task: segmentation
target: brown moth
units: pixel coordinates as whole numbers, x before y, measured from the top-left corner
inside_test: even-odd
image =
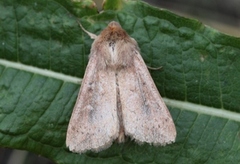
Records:
[[[90,57],[79,93],[69,124],[67,132],[66,144],[72,152],[82,153],[88,150],[98,152],[111,146],[112,142],[117,139],[120,142],[124,142],[125,136],[129,136],[140,144],[145,142],[156,146],[169,144],[175,142],[176,134],[175,126],[171,116],[156,87],[146,66],[139,52],[139,48],[137,42],[126,33],[117,22],[113,21],[97,36],[87,31],[81,26],[86,33],[92,38],[95,39],[92,45],[91,50]]]

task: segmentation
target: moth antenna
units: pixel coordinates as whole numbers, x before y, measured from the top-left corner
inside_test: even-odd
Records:
[[[98,36],[88,31],[81,25],[80,21],[77,21],[80,26],[84,32],[88,34],[90,37],[90,38],[95,40],[97,37]]]

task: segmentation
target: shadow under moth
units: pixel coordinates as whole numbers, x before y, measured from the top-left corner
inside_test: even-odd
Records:
[[[82,28],[94,41],[92,45],[89,60],[76,103],[68,127],[66,140],[66,144],[70,151],[79,153],[83,153],[89,150],[96,152],[103,150],[111,146],[113,141],[124,142],[125,136],[129,136],[138,143],[148,143],[157,146],[163,146],[175,142],[176,134],[175,126],[171,116],[156,87],[146,66],[140,54],[137,42],[126,33],[118,23],[113,21],[109,23],[107,27],[97,36],[87,31],[80,25]]]

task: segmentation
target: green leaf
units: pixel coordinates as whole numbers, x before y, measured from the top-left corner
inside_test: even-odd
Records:
[[[104,5],[104,11],[99,14],[90,0],[84,2],[56,0],[25,0],[21,1],[13,0],[0,0],[0,7],[0,138],[0,146],[27,150],[46,157],[58,163],[153,163],[238,163],[240,159],[240,113],[240,39],[223,34],[209,27],[205,26],[198,21],[181,17],[166,10],[158,9],[140,1],[133,1],[119,0],[114,2],[107,0]],[[65,146],[66,131],[71,114],[79,89],[79,81],[83,76],[88,59],[92,41],[81,29],[77,22],[78,18],[88,31],[97,34],[112,20],[118,21],[131,37],[135,38],[139,45],[143,57],[147,65],[153,67],[163,66],[163,70],[150,72],[161,94],[165,99],[174,120],[177,130],[177,138],[176,143],[162,147],[154,147],[147,144],[139,145],[129,139],[125,144],[114,143],[110,148],[99,153],[88,152],[82,155],[71,153]]]

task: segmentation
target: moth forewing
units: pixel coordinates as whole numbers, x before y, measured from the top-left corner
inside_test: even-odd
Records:
[[[66,144],[71,151],[81,153],[90,150],[97,152],[109,147],[116,138],[120,142],[124,141],[125,134],[140,143],[145,142],[156,145],[165,145],[174,142],[176,137],[176,131],[174,123],[170,114],[159,93],[139,52],[137,42],[126,33],[117,22],[112,22],[97,36],[88,32],[87,33],[95,39],[92,45],[89,62],[85,73],[78,97],[69,123],[67,134]]]
[[[141,143],[146,142],[155,145],[165,145],[174,142],[176,137],[176,130],[171,116],[157,89],[143,60],[139,53],[136,51],[133,59],[134,63],[132,67],[126,68],[126,70],[118,72],[118,78],[120,94],[120,98],[122,105],[122,114],[125,132],[125,134],[136,140],[136,141]]]
[[[119,130],[119,124],[116,110],[116,89],[115,85],[116,81],[115,76],[115,72],[110,69],[103,70],[96,68],[98,60],[96,54],[92,54],[88,64],[74,109],[70,120],[67,132],[66,144],[72,152],[82,153],[88,150],[91,150],[97,152],[109,147],[112,143],[118,136]]]

